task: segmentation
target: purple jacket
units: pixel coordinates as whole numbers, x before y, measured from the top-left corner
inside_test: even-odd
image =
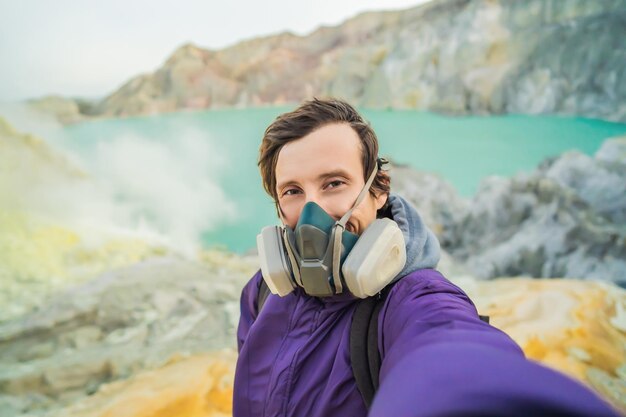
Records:
[[[423,269],[404,277],[391,290],[379,316],[379,349],[382,359],[380,386],[373,403],[370,416],[588,416],[614,416],[619,415],[587,388],[570,378],[526,359],[518,345],[503,332],[481,321],[473,304],[466,294],[435,270]],[[283,298],[270,294],[260,314],[255,303],[261,278],[260,271],[247,284],[242,293],[238,341],[240,354],[235,376],[233,417],[314,416],[367,416],[367,411],[352,374],[349,352],[350,324],[356,301],[348,295],[321,299],[308,296],[299,290]]]
[[[391,216],[404,233],[407,252],[407,262],[379,312],[378,329],[379,351],[381,355],[380,385],[370,411],[372,417],[427,416],[617,416],[616,412],[583,385],[557,372],[525,359],[522,350],[508,335],[480,320],[474,305],[467,295],[434,269],[439,259],[439,243],[408,202],[392,194],[389,199]],[[367,416],[367,409],[351,372],[349,339],[352,316],[358,300],[348,294],[324,298],[309,297],[300,288],[283,298],[270,294],[259,314],[257,297],[262,276],[259,271],[242,290],[241,315],[237,334],[239,354],[235,376],[233,417],[275,417],[282,416],[314,417],[331,416],[350,417]]]

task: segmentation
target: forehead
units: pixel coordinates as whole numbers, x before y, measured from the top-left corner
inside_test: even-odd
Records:
[[[290,181],[298,182],[316,178],[323,173],[338,170],[343,170],[355,177],[362,177],[361,144],[360,138],[354,129],[345,123],[322,126],[304,137],[288,143],[280,150],[276,166],[276,185]]]

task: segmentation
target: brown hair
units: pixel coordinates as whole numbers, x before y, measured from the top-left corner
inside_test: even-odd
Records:
[[[347,123],[355,130],[361,141],[362,163],[365,182],[374,168],[375,164],[379,163],[379,170],[370,188],[371,195],[375,197],[383,193],[388,195],[390,190],[390,179],[388,173],[380,168],[378,157],[378,141],[375,133],[371,127],[351,105],[344,101],[332,98],[328,99],[321,99],[315,98],[304,102],[295,110],[280,115],[269,125],[264,134],[260,148],[258,162],[265,191],[275,200],[278,210],[278,198],[276,190],[276,183],[275,170],[279,153],[283,146],[292,141],[302,138],[317,129],[326,125],[336,123]],[[381,210],[385,210],[386,204]]]

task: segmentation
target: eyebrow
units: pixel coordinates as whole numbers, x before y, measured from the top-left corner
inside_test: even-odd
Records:
[[[347,179],[351,178],[349,174],[346,170],[342,169],[336,169],[331,171],[323,173],[317,176],[316,180],[321,181],[328,178],[335,177],[342,177]],[[294,180],[289,180],[276,185],[277,190],[280,190],[289,185],[295,185],[299,183]]]

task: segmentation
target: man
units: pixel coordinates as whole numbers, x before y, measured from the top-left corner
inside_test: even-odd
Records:
[[[356,385],[351,366],[350,341],[351,319],[360,300],[390,287],[378,317],[378,348],[382,361],[379,387],[369,412],[371,416],[419,416],[574,415],[612,416],[616,413],[588,389],[569,378],[525,359],[519,346],[504,333],[480,320],[475,307],[466,294],[435,270],[439,257],[439,243],[407,201],[391,193],[388,174],[380,169],[377,139],[372,129],[350,105],[340,100],[312,100],[277,118],[266,130],[260,149],[259,165],[266,191],[274,198],[283,228],[266,228],[259,237],[259,246],[262,269],[248,283],[242,293],[238,341],[240,354],[235,375],[234,416],[366,416],[369,410]],[[273,292],[259,310],[259,290],[266,284]],[[396,251],[398,239],[402,241],[402,253]]]

